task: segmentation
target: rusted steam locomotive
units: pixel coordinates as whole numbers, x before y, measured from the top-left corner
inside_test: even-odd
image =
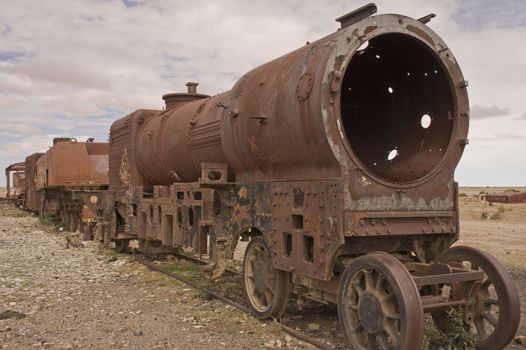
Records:
[[[230,91],[211,97],[196,93],[196,83],[188,83],[188,93],[165,94],[166,110],[139,110],[113,123],[110,133],[109,169],[110,179],[108,194],[101,199],[98,236],[117,242],[118,249],[125,250],[130,239],[138,239],[142,248],[189,247],[212,258],[212,276],[220,276],[239,239],[249,241],[244,258],[244,284],[249,305],[257,317],[277,317],[284,311],[290,292],[306,295],[337,304],[342,329],[355,349],[418,349],[423,338],[423,312],[430,312],[440,328],[448,328],[444,312],[453,307],[461,307],[465,324],[476,334],[478,349],[502,349],[516,333],[520,314],[517,294],[509,274],[493,257],[476,249],[460,246],[449,248],[459,237],[457,194],[454,170],[468,141],[469,106],[465,80],[449,46],[425,25],[431,16],[418,20],[399,15],[372,15],[377,7],[370,5],[339,18],[340,30],[259,67],[242,76]]]
[[[477,349],[501,349],[512,339],[518,327],[520,313],[518,297],[509,273],[490,254],[469,247],[451,246],[459,237],[457,186],[453,173],[468,140],[469,106],[465,80],[449,47],[426,24],[433,16],[416,20],[402,15],[373,15],[377,8],[371,4],[338,18],[340,30],[261,66],[242,76],[230,91],[211,97],[196,92],[197,83],[188,83],[188,92],[164,95],[166,110],[139,110],[113,123],[109,135],[109,182],[100,181],[81,199],[96,216],[95,238],[108,242],[114,241],[118,251],[126,250],[130,240],[137,240],[144,251],[188,247],[211,258],[209,270],[214,279],[222,274],[239,240],[248,241],[244,259],[244,285],[248,303],[257,318],[278,317],[284,312],[290,292],[337,304],[341,327],[354,349],[419,349],[423,338],[423,313],[430,312],[439,329],[448,329],[447,310],[459,307],[465,324],[475,336]],[[46,174],[44,196],[46,207],[63,200],[52,195],[52,183]],[[102,159],[92,167],[103,170]],[[37,179],[45,171],[37,166]],[[67,200],[78,199],[75,190]],[[42,156],[37,163],[45,162],[50,156]]]

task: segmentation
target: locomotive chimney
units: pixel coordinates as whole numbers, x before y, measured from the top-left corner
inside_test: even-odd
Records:
[[[200,85],[196,82],[186,82],[187,89],[187,93],[172,93],[163,95],[162,97],[165,102],[167,112],[168,111],[177,108],[186,103],[200,99],[210,97],[207,95],[197,93],[197,86]]]
[[[196,94],[197,92],[197,86],[200,85],[196,82],[187,82],[186,85],[188,89],[187,88],[187,93],[190,94]]]

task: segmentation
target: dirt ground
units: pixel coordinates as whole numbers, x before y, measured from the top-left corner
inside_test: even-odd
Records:
[[[526,336],[526,203],[518,204],[507,204],[495,203],[491,204],[481,199],[480,195],[486,193],[498,193],[513,190],[526,191],[525,187],[510,188],[506,187],[465,187],[459,189],[460,227],[460,240],[455,244],[462,245],[467,245],[488,251],[506,266],[515,282],[520,298],[522,308],[520,325],[517,336]],[[513,341],[506,349],[526,349],[526,344],[522,346]],[[492,220],[482,217],[492,217]]]
[[[135,262],[128,256],[116,255],[92,242],[79,242],[62,232],[57,232],[21,211],[0,203],[0,349],[83,349],[266,349],[277,348],[310,349],[314,347],[287,336],[275,322],[261,322],[217,301],[206,301],[194,290],[154,272]],[[470,245],[489,251],[506,265],[515,280],[522,304],[526,306],[526,204],[498,204],[491,206],[477,197],[481,193],[495,190],[487,188],[461,188],[460,206],[461,214],[461,238],[458,244]],[[526,321],[524,311],[518,335],[526,336]],[[482,219],[482,213],[498,213],[498,219]],[[526,348],[513,341],[507,349]],[[67,237],[72,243],[67,249]]]
[[[32,349],[36,348],[63,349],[223,349],[256,349],[282,347],[297,349],[312,349],[314,348],[289,337],[273,322],[261,322],[217,301],[206,301],[195,291],[158,273],[150,271],[127,256],[115,256],[110,251],[99,248],[97,243],[85,242],[81,248],[66,247],[65,234],[51,232],[35,218],[0,203],[0,349]],[[80,242],[70,239],[75,244]]]

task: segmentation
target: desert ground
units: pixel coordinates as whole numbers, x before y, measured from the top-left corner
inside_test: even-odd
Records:
[[[213,300],[207,300],[194,290],[147,268],[125,255],[117,255],[93,242],[77,242],[62,231],[14,207],[0,203],[0,349],[183,349],[270,349],[274,348],[307,349],[315,348],[283,333],[278,324],[272,321],[263,322]],[[508,188],[484,188],[460,188],[461,238],[458,243],[488,250],[506,265],[513,277],[520,295],[522,305],[526,305],[526,204],[498,204],[490,205],[478,197],[481,192],[503,191]],[[526,319],[524,311],[517,336],[526,336]],[[506,349],[522,349],[526,346],[513,341]],[[495,219],[482,219],[482,213],[498,213]],[[310,331],[313,337],[320,335],[315,328]]]

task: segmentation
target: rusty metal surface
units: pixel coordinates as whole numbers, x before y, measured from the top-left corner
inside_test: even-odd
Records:
[[[65,138],[54,139],[54,145],[37,161],[37,178],[36,185],[37,189],[45,189],[63,187],[79,187],[96,188],[102,186],[108,186],[109,182],[108,173],[108,143],[79,142],[75,139]]]
[[[192,82],[187,93],[174,94],[175,101],[167,100],[166,111],[137,111],[115,122],[110,133],[110,187],[112,191],[141,193],[132,200],[123,198],[119,216],[124,217],[132,202],[146,218],[131,219],[137,237],[164,242],[162,217],[157,224],[153,224],[156,210],[174,217],[174,235],[185,237],[187,244],[200,234],[186,223],[178,229],[177,216],[187,223],[191,211],[214,239],[226,235],[232,247],[236,238],[252,230],[262,233],[272,241],[273,263],[281,269],[328,281],[340,254],[352,251],[354,237],[413,237],[411,245],[421,259],[430,259],[458,238],[458,213],[453,172],[466,143],[469,114],[465,82],[454,58],[445,43],[423,23],[401,15],[384,15],[368,17],[358,10],[359,20],[347,20],[341,30],[254,69],[241,77],[231,90],[212,97],[198,94]],[[195,190],[197,186],[210,188],[219,200],[201,199],[198,204],[177,199],[176,194],[162,200],[155,192],[156,186],[172,186]],[[303,195],[304,204],[295,207],[295,191]],[[205,219],[203,213],[213,211],[219,204],[219,214]],[[417,247],[425,238],[440,243]],[[215,164],[220,170],[213,174],[205,164]],[[212,185],[209,175],[222,180]],[[183,241],[167,239],[168,246]]]
[[[40,205],[40,197],[37,191],[36,183],[38,175],[37,170],[37,162],[45,153],[34,153],[26,157],[25,162],[25,172],[26,176],[25,189],[25,201],[24,208],[32,212],[36,212],[39,211]]]
[[[453,173],[468,141],[469,105],[465,80],[455,59],[445,42],[426,25],[433,15],[418,20],[395,14],[372,16],[377,6],[370,4],[337,19],[343,25],[338,31],[260,66],[243,75],[229,91],[211,97],[197,92],[197,83],[189,82],[187,92],[165,94],[165,110],[139,110],[112,123],[109,144],[57,137],[48,153],[29,156],[25,163],[25,196],[28,209],[52,210],[73,231],[80,225],[86,239],[98,239],[109,245],[113,240],[119,253],[127,249],[130,239],[138,239],[141,251],[158,252],[184,248],[209,258],[210,278],[217,278],[225,271],[239,240],[259,242],[269,263],[256,262],[258,253],[251,254],[255,266],[266,266],[268,277],[276,272],[287,288],[279,288],[276,299],[261,295],[263,284],[249,265],[256,283],[246,290],[249,300],[260,300],[266,310],[255,313],[261,318],[283,308],[290,289],[315,300],[336,303],[349,320],[361,322],[366,337],[345,328],[350,343],[382,346],[392,343],[419,345],[421,333],[411,336],[407,330],[408,315],[402,315],[400,332],[387,335],[373,332],[381,323],[371,321],[367,313],[343,310],[342,287],[349,296],[361,292],[349,279],[364,281],[369,302],[379,301],[386,289],[378,287],[387,281],[397,296],[376,315],[389,318],[391,310],[399,307],[414,316],[421,311],[441,312],[455,306],[469,307],[468,292],[489,272],[473,271],[457,264],[437,263],[437,257],[459,238],[458,186]],[[507,277],[500,270],[490,276],[496,280]],[[504,198],[521,198],[522,194],[511,194]]]
[[[226,239],[230,250],[239,236],[262,234],[270,240],[274,264],[278,268],[308,277],[329,281],[340,256],[375,249],[360,237],[394,237],[385,246],[388,251],[411,249],[419,259],[430,260],[458,238],[458,209],[453,172],[466,143],[469,114],[466,85],[459,67],[445,43],[422,22],[400,15],[369,16],[375,9],[373,4],[341,17],[342,29],[244,74],[230,91],[211,97],[197,93],[197,83],[188,83],[188,92],[164,95],[167,105],[164,111],[139,110],[113,123],[110,133],[110,188],[123,203],[109,204],[119,219],[110,220],[108,227],[121,227],[129,235],[166,244],[190,246],[202,252],[215,250],[214,241]],[[207,250],[196,245],[207,237],[213,242]],[[198,201],[187,196],[197,192],[202,196]],[[122,236],[121,229],[114,229],[113,237]],[[171,227],[168,236],[164,216]]]
[[[18,204],[23,204],[23,199],[25,191],[25,162],[18,162],[10,165],[5,169],[6,181],[6,198],[12,198],[22,202]],[[12,178],[12,184],[10,183]]]
[[[487,194],[486,193],[485,198],[488,202],[507,203],[526,203],[526,192],[505,192],[503,193],[499,193]]]

